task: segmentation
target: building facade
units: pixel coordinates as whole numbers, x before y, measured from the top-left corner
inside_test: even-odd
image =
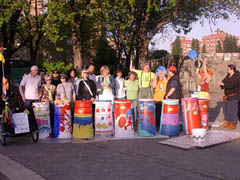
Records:
[[[223,48],[223,43],[224,39],[228,36],[232,36],[233,37],[237,40],[237,44],[239,44],[239,38],[237,36],[231,35],[219,29],[217,29],[214,34],[209,35],[205,36],[202,39],[203,41],[203,45],[205,45],[206,52],[209,53],[216,53],[216,49],[218,42],[219,40],[222,48]]]

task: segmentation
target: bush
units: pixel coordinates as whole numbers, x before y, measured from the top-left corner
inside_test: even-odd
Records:
[[[66,73],[71,69],[73,68],[73,64],[72,63],[66,64],[66,63],[62,61],[52,62],[47,61],[49,60],[44,60],[43,62],[43,66],[46,70],[46,74],[50,74],[53,70],[57,70],[62,73]]]

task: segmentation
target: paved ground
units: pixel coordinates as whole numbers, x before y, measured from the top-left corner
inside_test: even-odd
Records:
[[[187,151],[158,144],[159,139],[124,140],[106,141],[91,143],[73,143],[32,144],[30,137],[21,137],[10,140],[9,145],[5,147],[0,147],[0,153],[5,156],[9,157],[13,161],[19,163],[33,174],[35,173],[43,178],[53,180],[70,179],[74,180],[79,179],[138,179],[143,180],[148,179],[159,180],[170,179],[174,180],[179,179],[217,179],[240,180],[240,174],[239,167],[240,158],[239,154],[240,150],[240,140],[238,140],[204,149],[198,149]],[[8,167],[9,171],[18,171],[18,169],[14,169],[9,162]],[[4,162],[0,161],[1,168]]]
[[[98,141],[99,142],[84,141],[80,143],[69,143],[69,140],[62,143],[41,143],[33,144],[30,136],[24,136],[15,138],[8,139],[8,144],[5,148],[0,146],[0,180],[10,179],[11,180],[30,180],[35,179],[40,180],[44,179],[55,180],[77,180],[81,179],[88,180],[103,180],[107,179],[120,180],[133,179],[144,180],[148,179],[155,180],[182,180],[195,179],[203,180],[207,179],[228,180],[240,180],[240,140],[237,140],[223,144],[204,149],[197,149],[189,151],[179,149],[159,144],[157,142],[164,139],[140,139],[128,140]],[[210,121],[223,121],[223,116],[221,110],[221,106],[217,102],[222,96],[218,94],[213,94],[210,106]]]

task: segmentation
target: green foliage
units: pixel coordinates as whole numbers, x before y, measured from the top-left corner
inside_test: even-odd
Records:
[[[200,50],[199,42],[198,39],[192,39],[191,49],[194,50],[199,54]]]
[[[101,66],[106,65],[110,68],[112,74],[117,67],[119,62],[116,55],[115,51],[109,46],[107,41],[102,35],[98,41],[97,49],[97,53],[95,58],[94,59],[95,67],[97,75],[98,74],[101,67]]]
[[[66,63],[62,61],[54,62],[50,62],[47,60],[43,61],[43,65],[42,63],[43,68],[45,68],[47,72],[46,73],[46,74],[50,74],[53,70],[57,70],[61,72],[62,73],[67,73],[72,67],[73,69],[73,67],[72,63],[66,64]]]
[[[173,43],[172,50],[172,55],[181,55],[182,53],[181,43],[180,38],[178,35]]]
[[[222,53],[223,51],[223,49],[220,41],[218,39],[216,49],[216,53]]]
[[[205,43],[202,47],[201,53],[207,53],[206,50],[206,48]]]
[[[234,53],[239,52],[239,50],[237,44],[237,40],[232,36],[229,36],[225,37],[225,38],[223,42],[223,52],[226,53]]]
[[[154,50],[156,51],[151,51],[150,50],[148,59],[152,60],[156,59],[160,59],[166,57],[170,55],[168,51],[164,50]]]

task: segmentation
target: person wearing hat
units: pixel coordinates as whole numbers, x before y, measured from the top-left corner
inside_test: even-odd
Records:
[[[180,79],[177,72],[177,68],[175,66],[171,66],[167,69],[168,73],[168,74],[170,78],[168,81],[165,95],[165,99],[178,99],[180,101],[183,96],[182,90],[180,82]]]
[[[155,73],[156,77],[157,78],[153,81],[154,95],[154,99],[156,103],[156,128],[158,131],[160,124],[161,113],[162,105],[162,101],[164,98],[165,93],[166,91],[167,83],[168,81],[166,77],[167,75],[167,71],[165,67],[163,66],[158,66]]]
[[[153,97],[153,93],[151,87],[152,87],[152,83],[155,78],[155,74],[154,73],[150,71],[150,67],[149,63],[144,63],[143,66],[143,70],[138,70],[134,69],[132,63],[133,63],[131,60],[130,65],[130,71],[136,72],[138,77],[139,83],[139,98],[142,99],[152,99]]]
[[[59,83],[60,85],[61,82],[59,72],[58,70],[53,70],[51,75],[51,79],[52,83],[55,87],[57,87]]]

